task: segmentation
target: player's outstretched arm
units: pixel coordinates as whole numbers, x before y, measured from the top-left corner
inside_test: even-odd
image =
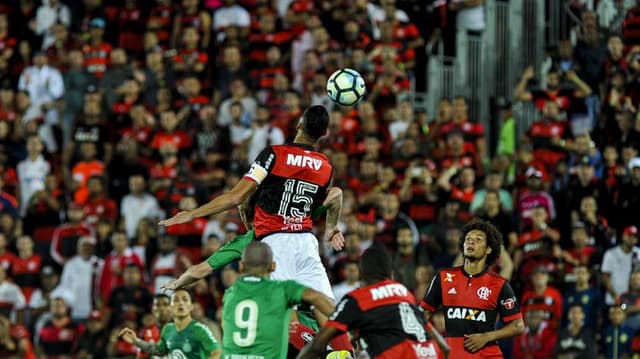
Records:
[[[128,328],[123,328],[120,332],[118,336],[122,338],[126,342],[134,345],[142,350],[143,352],[148,353],[152,356],[163,356],[167,354],[163,352],[155,345],[151,343],[145,341],[138,338],[136,334],[133,330]]]
[[[497,330],[484,333],[480,333],[465,335],[464,345],[466,349],[472,352],[475,352],[481,349],[488,343],[521,335],[525,330],[523,319],[517,319],[510,322],[504,327]]]
[[[213,270],[209,264],[205,261],[193,266],[189,267],[179,278],[161,286],[161,290],[170,290],[174,291],[178,289],[182,288],[194,283],[199,280],[204,278],[211,274]]]
[[[236,207],[245,201],[257,188],[257,183],[253,181],[245,179],[241,179],[231,190],[217,197],[208,203],[190,211],[182,211],[172,217],[159,222],[159,225],[164,226],[170,226],[188,222],[196,218],[212,215],[225,211],[231,208]]]
[[[331,315],[335,309],[335,305],[332,299],[321,293],[313,289],[307,288],[302,294],[302,300],[313,305],[317,310],[327,317]]]
[[[341,250],[344,245],[344,238],[338,226],[338,223],[341,217],[343,202],[343,194],[341,189],[337,187],[331,187],[328,192],[323,204],[327,209],[325,229],[325,240],[330,242],[335,250]]]
[[[320,329],[320,331],[313,339],[310,343],[305,346],[300,352],[297,357],[297,359],[317,359],[321,357],[331,339],[340,333],[337,328],[325,326]]]

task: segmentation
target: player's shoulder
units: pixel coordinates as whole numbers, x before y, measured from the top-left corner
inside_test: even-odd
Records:
[[[491,280],[501,284],[508,283],[509,281],[508,279],[502,276],[498,273],[494,271],[490,270],[488,270],[485,274],[485,276]]]
[[[166,333],[174,331],[176,331],[176,327],[174,323],[173,322],[169,322],[162,327],[161,332],[162,333]]]
[[[194,331],[199,332],[210,333],[211,331],[208,326],[207,326],[201,322],[198,321],[194,319],[191,325]]]
[[[458,274],[462,275],[464,274],[462,268],[462,266],[458,266],[454,267],[448,267],[442,268],[438,270],[438,275],[443,276],[458,275]]]

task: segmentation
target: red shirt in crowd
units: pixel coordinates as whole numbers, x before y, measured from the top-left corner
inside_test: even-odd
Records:
[[[560,292],[555,288],[548,286],[540,296],[533,290],[526,291],[522,297],[522,312],[526,314],[529,310],[541,310],[544,314],[545,318],[553,329],[557,329],[562,319],[563,303],[563,298]]]
[[[119,254],[114,251],[109,254],[105,259],[102,273],[100,277],[99,286],[98,286],[100,295],[105,303],[106,303],[110,296],[113,289],[124,284],[124,281],[122,276],[122,272],[126,265],[130,263],[133,263],[137,265],[141,268],[143,268],[143,262],[135,252],[128,247],[122,254]]]

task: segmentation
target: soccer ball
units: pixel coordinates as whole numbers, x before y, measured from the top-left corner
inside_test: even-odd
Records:
[[[357,71],[347,68],[336,70],[330,77],[327,82],[327,94],[332,101],[343,106],[352,106],[358,103],[365,94],[366,88],[364,79]]]
[[[326,357],[326,359],[353,359],[353,358],[350,352],[345,350],[340,350],[342,351],[334,351],[329,353]]]

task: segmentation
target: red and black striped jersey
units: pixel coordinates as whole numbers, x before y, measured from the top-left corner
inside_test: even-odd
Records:
[[[420,310],[412,293],[403,285],[395,281],[385,280],[350,292],[336,305],[336,310],[325,324],[344,332],[349,331],[357,331],[361,341],[371,358],[382,359],[390,358],[419,359],[437,359],[443,357],[435,343],[429,339],[425,328],[424,313]]]
[[[52,320],[47,320],[43,327],[39,330],[39,345],[47,358],[61,358],[69,353],[73,353],[78,344],[79,338],[83,330],[82,326],[73,322],[69,319],[66,323],[60,326],[56,326]]]
[[[495,330],[495,324],[499,315],[505,323],[522,318],[519,305],[513,291],[508,281],[497,274],[487,270],[475,275],[468,275],[462,267],[441,270],[434,278],[420,306],[428,311],[434,311],[441,307],[444,311],[447,340],[451,348],[450,358],[470,358],[500,357],[500,350],[496,342],[489,343],[477,353],[471,353],[464,348],[464,335],[489,332]]]
[[[273,233],[282,232],[306,232],[311,231],[313,225],[311,217],[311,210],[322,202],[326,196],[326,192],[331,182],[333,169],[327,157],[311,146],[296,143],[267,147],[259,154],[244,178],[256,182],[259,186],[256,192],[256,201],[254,223],[256,238],[260,238]]]

